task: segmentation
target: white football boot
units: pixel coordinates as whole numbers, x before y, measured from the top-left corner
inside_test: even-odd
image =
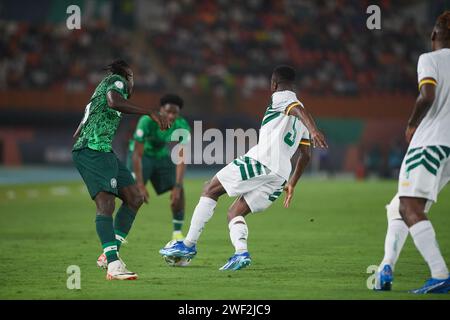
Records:
[[[137,274],[126,269],[126,267],[124,263],[120,260],[116,260],[108,264],[108,266],[106,278],[108,280],[135,280],[139,277],[138,276]]]

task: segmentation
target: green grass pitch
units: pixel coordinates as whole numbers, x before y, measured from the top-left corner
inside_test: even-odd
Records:
[[[298,185],[292,208],[284,209],[280,198],[268,211],[247,217],[249,228],[249,248],[254,262],[249,268],[236,272],[221,272],[217,270],[233,252],[227,233],[226,211],[232,199],[225,197],[220,201],[214,216],[208,224],[198,244],[198,255],[188,268],[167,267],[157,251],[171,238],[171,219],[167,195],[159,197],[152,195],[150,204],[143,207],[139,213],[127,243],[122,249],[122,256],[131,269],[141,276],[138,281],[105,281],[105,271],[97,269],[95,262],[100,250],[94,223],[95,206],[80,183],[10,186],[0,186],[0,299],[449,299],[450,295],[414,296],[406,291],[420,286],[429,275],[427,266],[409,238],[397,266],[393,293],[379,293],[367,289],[367,266],[378,264],[382,258],[386,223],[385,205],[396,192],[396,182],[361,182],[330,180],[323,181],[306,179]],[[432,208],[430,216],[436,230],[443,255],[450,263],[450,187],[441,193],[438,203]],[[203,180],[186,180],[185,187],[187,198],[185,233],[202,188]],[[81,290],[69,290],[66,286],[68,265],[78,265],[81,270]]]

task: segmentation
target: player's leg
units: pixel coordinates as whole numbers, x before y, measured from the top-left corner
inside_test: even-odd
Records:
[[[95,221],[96,225],[96,230],[102,245],[103,252],[96,264],[108,269],[107,279],[136,279],[135,275],[131,273],[125,272],[123,265],[118,256],[117,251],[117,245],[114,232],[113,215],[115,208],[115,198],[118,194],[118,185],[117,181],[119,172],[117,158],[113,153],[100,152],[86,148],[73,152],[73,160],[88,189],[89,193],[96,204],[97,212]]]
[[[398,195],[395,195],[391,202],[386,206],[388,226],[385,239],[384,252],[384,256],[382,261],[379,266],[376,277],[375,290],[391,290],[393,279],[393,272],[398,258],[407,238],[409,231],[408,227],[403,220],[400,214],[400,201]]]
[[[119,169],[118,179],[119,197],[122,201],[122,204],[115,217],[114,230],[116,235],[118,250],[119,250],[122,243],[124,242],[130,231],[138,211],[142,205],[144,200],[134,179],[130,171],[119,161],[118,165]]]
[[[403,219],[408,226],[411,235],[417,248],[429,266],[431,273],[431,279],[428,280],[423,287],[413,291],[415,293],[429,293],[448,292],[450,289],[450,280],[448,270],[437,243],[436,236],[432,223],[427,218],[426,213],[429,209],[431,203],[436,201],[439,192],[448,181],[450,176],[450,162],[448,159],[449,152],[442,152],[442,147],[427,147],[407,153],[412,160],[406,160],[402,166],[399,184],[400,208],[400,213]],[[419,154],[422,154],[418,160],[416,159]]]
[[[185,195],[184,190],[182,187],[178,187],[180,188],[179,193],[179,197],[180,198],[171,200],[171,208],[173,221],[173,230],[172,239],[177,240],[183,240],[184,238],[183,234],[182,233],[182,229],[184,221],[185,207]]]
[[[184,241],[179,241],[167,248],[164,248],[159,251],[163,256],[170,257],[184,257],[192,259],[196,254],[196,244],[206,224],[211,218],[217,203],[218,198],[226,192],[222,185],[216,176],[209,182],[206,183],[201,197],[194,211],[188,233]]]
[[[229,222],[230,238],[235,248],[235,253],[220,270],[239,270],[249,265],[251,261],[247,246],[248,234],[248,228],[244,217],[251,212],[255,213],[263,211],[270,207],[278,198],[282,193],[286,181],[281,177],[273,173],[262,174],[249,180],[250,186],[249,190],[241,195],[232,205],[229,209],[227,217]],[[250,159],[249,163],[254,163],[254,159]]]
[[[155,190],[158,195],[162,194],[168,191],[179,192],[179,197],[175,200],[171,194],[170,206],[172,214],[172,222],[173,226],[172,239],[182,241],[184,237],[181,231],[184,223],[184,205],[185,201],[183,188],[180,186],[176,186],[176,166],[173,163],[170,157],[166,157],[161,159],[151,158],[152,162],[155,169],[150,179]],[[177,190],[173,189],[176,187]]]
[[[118,248],[117,247],[113,223],[113,215],[115,208],[115,195],[107,192],[99,192],[95,197],[94,201],[96,205],[96,217],[95,221],[96,225],[96,230],[102,246],[104,256],[107,260],[107,265],[119,259],[117,253]]]
[[[228,210],[227,218],[228,222],[230,239],[235,249],[235,253],[220,270],[238,270],[246,267],[252,262],[247,248],[248,232],[248,228],[244,217],[251,211],[243,196],[241,196],[235,200]]]
[[[235,253],[240,254],[248,251],[247,246],[248,232],[248,228],[245,220],[245,216],[251,212],[249,207],[244,198],[241,196],[235,200],[233,204],[229,208],[227,216],[228,224],[230,232],[230,238],[232,243],[235,248]]]
[[[118,257],[118,250],[120,246],[125,239],[129,232],[133,223],[136,214],[143,202],[143,198],[139,191],[130,171],[115,157],[117,165],[117,179],[118,197],[122,200],[122,204],[118,211],[114,220],[113,231]],[[125,263],[119,258],[118,260],[108,264],[107,271],[107,279],[112,280],[134,280],[138,278],[137,274],[128,270],[127,269]]]
[[[224,188],[217,177],[218,176],[214,176],[213,179],[205,184],[202,195],[194,211],[191,221],[190,227],[187,235],[184,241],[184,244],[189,247],[194,246],[197,242],[206,224],[212,216],[217,203],[218,198],[222,195],[226,193]]]
[[[432,286],[439,283],[439,281],[444,281],[449,279],[449,273],[445,262],[441,253],[436,239],[436,235],[432,223],[427,218],[425,214],[425,207],[428,199],[409,197],[400,197],[400,212],[405,222],[409,226],[409,230],[412,237],[417,248],[429,266],[431,273],[431,278],[422,289],[426,289],[428,282]],[[423,292],[416,292],[419,293],[425,293],[429,291],[425,291]],[[450,289],[450,282],[449,286],[446,290]]]

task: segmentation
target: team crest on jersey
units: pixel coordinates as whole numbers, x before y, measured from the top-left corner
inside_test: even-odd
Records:
[[[124,85],[122,81],[117,81],[114,83],[117,88],[119,89],[123,89],[124,87]]]
[[[143,130],[141,129],[137,129],[136,132],[137,137],[142,138],[144,134]]]
[[[110,182],[111,187],[114,189],[117,187],[117,180],[114,178],[112,178]]]

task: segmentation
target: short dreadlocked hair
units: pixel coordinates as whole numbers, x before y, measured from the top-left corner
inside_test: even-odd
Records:
[[[131,75],[129,73],[127,69],[131,69],[128,63],[121,59],[118,59],[109,64],[104,69],[112,74],[116,74],[121,76],[128,80]]]
[[[443,12],[437,19],[436,21],[435,28],[437,36],[437,39],[443,41],[450,41],[450,11],[446,10],[448,11]]]

